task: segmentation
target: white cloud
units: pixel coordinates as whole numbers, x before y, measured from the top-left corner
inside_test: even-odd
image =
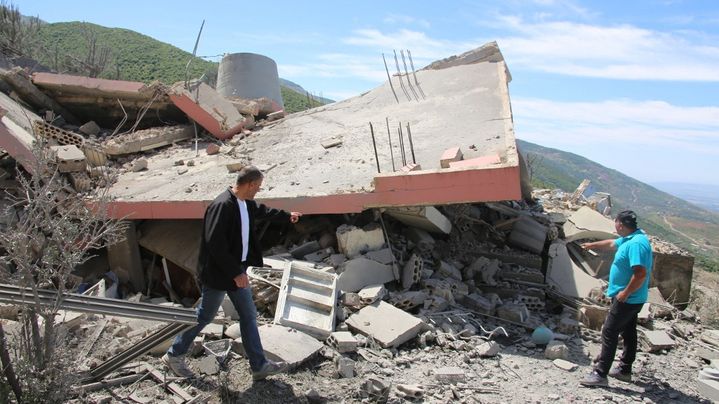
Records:
[[[428,28],[431,26],[430,22],[424,19],[417,18],[407,15],[394,14],[390,14],[385,17],[383,21],[388,24],[395,25],[418,25],[424,28]]]
[[[497,39],[511,66],[567,75],[619,79],[633,79],[691,81],[719,81],[719,48],[706,38],[690,32],[661,32],[628,25],[605,26],[563,21],[531,23],[515,16],[503,16],[498,19],[510,33]]]
[[[632,145],[639,150],[645,145],[663,146],[678,153],[683,151],[704,155],[719,156],[719,107],[685,107],[672,105],[663,101],[610,100],[599,102],[560,102],[543,99],[529,98],[512,99],[517,134],[519,138],[537,142],[543,145],[565,149],[570,146],[610,148],[614,145]]]
[[[317,61],[305,64],[280,64],[278,68],[280,76],[288,78],[312,77],[335,78],[357,78],[372,82],[380,82],[386,78],[386,74],[381,59],[381,55],[371,56],[359,56],[336,53],[332,54],[325,54],[319,55]]]

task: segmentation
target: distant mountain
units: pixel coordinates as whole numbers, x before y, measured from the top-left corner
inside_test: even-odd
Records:
[[[280,84],[285,87],[295,91],[302,95],[306,95],[308,91],[301,86],[291,81],[286,79],[280,78]],[[318,100],[324,104],[332,103],[336,101],[323,97],[318,96],[310,94],[311,96],[317,100]]]
[[[44,24],[40,27],[38,45],[31,55],[42,64],[56,71],[77,74],[80,65],[90,53],[90,45],[95,37],[95,50],[98,55],[102,48],[110,49],[110,57],[106,69],[98,76],[104,78],[138,81],[147,83],[157,80],[169,85],[186,79],[185,69],[188,61],[192,60],[187,73],[188,78],[199,78],[204,75],[211,84],[215,81],[218,63],[194,57],[189,53],[171,45],[131,30],[119,28],[110,28],[86,22],[63,22],[59,23]],[[281,89],[286,111],[290,113],[300,111],[333,101],[325,99],[308,100],[304,88],[289,81],[292,87],[282,85]],[[76,66],[75,72],[68,66]]]
[[[658,182],[651,184],[655,187],[703,208],[714,211],[719,213],[719,185],[670,182]]]
[[[719,214],[710,211],[644,183],[578,155],[556,149],[543,147],[526,141],[518,140],[518,147],[526,160],[534,188],[558,188],[568,192],[574,191],[583,179],[590,179],[595,191],[609,192],[612,196],[613,211],[618,212],[624,209],[634,209],[640,216],[642,227],[650,233],[674,243],[692,252],[697,258],[697,263],[709,270],[719,270]]]

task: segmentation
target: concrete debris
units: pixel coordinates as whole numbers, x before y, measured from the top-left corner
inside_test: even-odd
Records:
[[[51,153],[53,153],[58,164],[58,170],[63,173],[76,172],[84,172],[87,166],[87,165],[84,153],[75,145],[67,145],[65,146],[50,146]]]
[[[649,352],[654,352],[675,347],[676,343],[665,331],[659,330],[649,330],[639,329],[640,340],[643,348]]]
[[[77,129],[82,133],[89,136],[95,136],[99,134],[101,130],[101,128],[94,122],[96,121],[89,121],[84,124]]]
[[[407,289],[416,284],[421,280],[422,276],[423,267],[424,263],[421,257],[416,254],[412,254],[407,260],[402,270],[401,279],[401,283],[403,288]]]
[[[549,262],[547,272],[547,284],[556,287],[558,291],[564,295],[579,298],[583,298],[588,297],[591,291],[596,288],[602,289],[604,282],[591,276],[582,270],[580,266],[574,263],[569,254],[565,242],[561,240],[557,240],[550,245],[548,253],[549,257]]]
[[[337,356],[335,360],[336,369],[338,374],[341,378],[350,378],[354,377],[355,373],[355,361],[347,357],[341,356]]]
[[[174,126],[167,126],[138,130],[131,133],[118,135],[104,142],[103,147],[106,154],[113,156],[117,156],[136,153],[170,145],[194,137],[194,132],[193,127],[189,125],[178,125]]]
[[[570,372],[576,370],[579,366],[576,364],[563,359],[554,359],[553,362],[554,365],[559,368]]]
[[[323,148],[328,149],[334,147],[339,146],[343,143],[341,139],[331,138],[332,139],[327,139],[322,142],[321,145]]]
[[[370,251],[364,254],[364,257],[378,262],[385,265],[389,265],[394,263],[395,259],[391,249],[389,248],[384,248],[379,250]],[[341,256],[344,257],[344,255]]]
[[[454,147],[448,149],[444,151],[440,159],[440,168],[449,168],[451,162],[459,161],[463,159],[463,154],[459,147]]]
[[[501,350],[501,346],[497,342],[493,341],[487,341],[477,347],[475,350],[478,356],[483,357],[493,357],[497,355]]]
[[[374,304],[366,306],[356,313],[350,316],[346,322],[349,327],[364,335],[372,338],[383,347],[396,347],[413,338],[418,334],[423,324],[421,320],[385,302],[381,301]]]
[[[412,400],[420,399],[425,395],[425,390],[422,385],[414,384],[397,384],[396,387],[398,391],[404,398]]]
[[[342,263],[338,271],[340,274],[338,278],[337,285],[339,290],[347,292],[356,292],[365,287],[376,284],[389,282],[395,280],[394,271],[390,265],[384,265],[372,260],[367,259],[363,257],[358,257]]]
[[[466,381],[466,376],[465,371],[458,367],[443,367],[435,370],[434,372],[434,376],[437,381],[444,383],[460,383]]]
[[[358,347],[358,341],[351,332],[344,331],[337,331],[330,334],[329,338],[327,340],[327,344],[335,348],[339,353],[343,353],[356,352]]]
[[[717,348],[719,348],[719,330],[717,329],[708,329],[703,332],[700,337],[701,341],[702,341],[713,346]]]
[[[275,324],[262,325],[258,328],[260,337],[265,354],[268,359],[276,361],[283,361],[287,363],[290,368],[294,368],[315,356],[322,349],[323,344],[309,335],[294,329]],[[233,351],[239,353],[244,354],[244,350],[241,338],[233,340]]]
[[[364,288],[357,293],[363,305],[368,305],[374,303],[375,301],[383,299],[387,291],[382,283],[378,285],[371,285]]]
[[[409,226],[425,230],[432,233],[449,234],[452,229],[452,223],[438,210],[432,206],[424,207],[405,207],[388,209],[385,211],[388,215]]]
[[[523,323],[527,322],[530,316],[529,312],[527,308],[524,304],[518,303],[506,303],[496,308],[496,313],[498,317],[517,323]]]
[[[336,234],[339,251],[349,258],[354,258],[365,252],[381,249],[385,243],[384,235],[381,226],[375,222],[363,228],[358,228],[354,226],[342,225],[337,228]]]
[[[444,261],[440,261],[439,266],[437,273],[445,277],[452,278],[459,281],[462,281],[462,272],[453,265],[449,263]]]
[[[190,84],[188,89],[184,83],[176,83],[169,91],[170,100],[181,110],[211,134],[221,140],[227,139],[240,132],[243,128],[244,119],[231,102],[226,99],[205,83],[197,82]]]
[[[707,399],[713,402],[719,402],[719,381],[715,380],[699,378],[697,380],[697,389],[700,394]]]
[[[606,217],[600,213],[590,208],[585,206],[573,213],[567,220],[563,228],[565,236],[565,241],[569,242],[580,239],[596,239],[601,240],[617,238],[613,220]]]
[[[563,342],[559,341],[550,341],[547,345],[545,349],[544,354],[545,358],[552,360],[558,359],[569,360],[569,350],[567,346]]]
[[[543,251],[548,232],[548,227],[539,223],[528,216],[520,216],[519,220],[515,221],[511,232],[507,241],[510,245],[532,252],[536,254],[541,254]]]
[[[423,291],[407,291],[391,295],[390,299],[390,303],[396,307],[403,310],[408,311],[418,306],[423,306],[425,302],[430,297],[427,293]]]
[[[307,268],[295,261],[291,261],[285,266],[275,315],[274,322],[306,332],[321,339],[325,339],[334,331],[336,302],[340,281],[335,274],[328,273],[313,269]]]

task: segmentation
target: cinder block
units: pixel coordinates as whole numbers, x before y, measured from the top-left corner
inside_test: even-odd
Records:
[[[451,162],[460,161],[463,159],[463,154],[459,147],[454,147],[446,150],[443,153],[440,160],[440,166],[443,168],[449,168]]]
[[[466,374],[461,368],[457,367],[443,367],[435,370],[434,373],[435,379],[440,382],[447,383],[458,383],[466,381]]]
[[[335,348],[339,353],[355,352],[357,349],[358,342],[356,338],[350,332],[346,331],[337,331],[332,333],[331,333],[329,339],[328,337],[327,343]]]
[[[61,146],[51,146],[50,149],[55,156],[59,171],[64,173],[75,172],[84,172],[86,168],[86,161],[84,153],[75,145],[65,145]]]

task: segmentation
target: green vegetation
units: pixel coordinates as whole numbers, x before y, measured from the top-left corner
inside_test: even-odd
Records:
[[[109,28],[85,22],[66,22],[40,25],[38,44],[31,54],[43,64],[59,72],[92,75],[89,66],[100,65],[101,69],[97,76],[103,78],[139,81],[147,83],[157,80],[169,84],[185,80],[185,71],[188,61],[192,59],[188,72],[189,78],[203,78],[212,85],[216,81],[218,63],[192,57],[190,53],[142,34],[130,30],[118,28]],[[325,104],[325,102],[310,99],[305,95],[282,85],[281,89],[286,111],[292,113]],[[106,48],[108,54],[105,62],[102,55]]]
[[[635,210],[642,219],[642,227],[649,233],[683,247],[696,256],[696,264],[709,271],[719,271],[719,255],[712,245],[716,236],[719,232],[719,214],[705,210],[625,175],[615,170],[610,169],[578,155],[518,140],[519,149],[525,157],[534,188],[558,188],[571,193],[585,178],[590,180],[595,191],[608,192],[612,197],[613,210],[617,212],[626,209]],[[670,217],[679,220],[672,220],[673,230],[667,221]]]

